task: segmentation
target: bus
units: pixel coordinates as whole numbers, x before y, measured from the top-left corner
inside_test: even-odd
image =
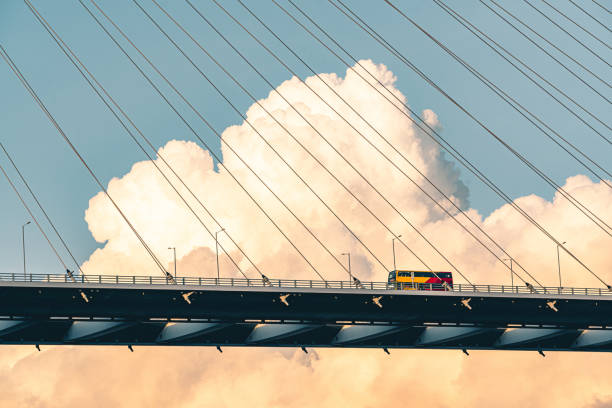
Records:
[[[417,271],[409,270],[394,270],[389,272],[388,283],[390,287],[401,290],[423,290],[444,291],[452,287],[453,282],[452,273],[450,272]]]

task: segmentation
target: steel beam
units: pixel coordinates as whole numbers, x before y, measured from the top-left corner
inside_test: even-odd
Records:
[[[439,327],[426,327],[425,329],[415,343],[415,345],[422,346],[427,346],[439,344],[452,341],[456,341],[477,335],[491,330],[492,329],[487,329],[471,327],[446,327],[443,326]]]
[[[29,320],[2,320],[0,323],[0,336],[6,335],[20,330],[30,326],[33,322]]]
[[[511,346],[515,347],[521,345],[545,340],[568,333],[568,330],[559,329],[537,328],[513,328],[505,330],[494,344],[494,346],[502,348]]]
[[[397,332],[403,329],[401,326],[385,325],[369,326],[365,325],[347,325],[342,327],[330,344],[342,345],[341,344],[357,343]]]
[[[70,326],[64,338],[64,341],[69,342],[84,340],[90,340],[125,328],[131,325],[131,323],[116,321],[75,321]]]
[[[612,331],[608,330],[584,330],[578,337],[572,345],[572,347],[580,348],[607,345],[612,343]]]
[[[228,326],[228,324],[211,322],[169,322],[163,328],[156,341],[161,343],[181,341],[204,334],[213,332],[224,328]]]
[[[253,343],[261,343],[274,341],[278,340],[310,331],[322,326],[319,325],[304,324],[257,324],[244,343],[250,344]]]

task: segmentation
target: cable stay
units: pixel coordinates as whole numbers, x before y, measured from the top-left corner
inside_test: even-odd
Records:
[[[604,24],[590,13],[583,8],[577,4],[572,0],[567,0],[573,5],[600,25],[607,30],[607,31],[612,32],[609,27]],[[609,10],[601,5],[601,4],[594,0],[592,0],[593,2],[602,8],[610,14],[610,10]]]
[[[175,283],[174,278],[163,266],[157,257],[120,208],[115,201],[110,195],[102,183],[73,144],[34,90],[18,68],[14,63],[2,45],[0,45],[0,49],[4,59],[21,82],[34,99],[71,149],[110,201],[129,227],[160,270],[169,282]]]
[[[604,100],[612,105],[612,101],[605,96],[575,72],[526,34],[522,31],[506,18],[499,13],[499,12],[483,1],[478,1],[486,7],[527,40],[552,59],[572,75]],[[494,0],[490,1],[520,24],[573,62],[608,87],[612,87],[609,83],[555,45],[517,17],[504,8]]]
[[[275,0],[271,1],[404,115],[463,166],[514,208],[518,212],[610,290],[611,287],[528,214],[494,183],[444,139],[291,0],[287,1],[367,73],[374,81],[384,88],[400,105],[381,92],[373,82],[367,80]],[[130,137],[211,236],[213,234],[151,155],[146,146],[156,154],[154,146],[127,114],[54,30],[29,0],[24,0],[28,8],[93,90],[120,123]],[[455,105],[559,193],[603,231],[612,237],[612,227],[497,135],[474,115],[449,95],[340,0],[341,8],[331,0],[327,1]],[[552,134],[600,170],[610,176],[610,173],[473,67],[435,38],[388,0],[383,0],[404,18],[416,27],[551,140],[569,154],[604,184],[612,185],[555,139]],[[176,283],[154,252],[110,195],[95,173],[66,134],[2,45],[0,45],[0,54],[129,227],[169,282]],[[259,131],[136,0],[132,1],[269,148],[360,244],[386,272],[389,269]],[[248,96],[393,236],[399,240],[427,268],[432,269],[329,169],[274,116],[211,54],[155,0],[151,1],[223,71]],[[261,205],[225,166],[222,161],[84,3],[82,0],[78,1],[221,166],[223,167],[271,223],[321,279],[325,279],[305,255],[264,209]],[[424,189],[303,80],[297,74],[215,0],[212,1],[370,145],[508,269],[508,265],[485,243],[456,218],[457,216]],[[279,95],[298,116],[446,261],[467,281],[470,281],[188,0],[185,1]],[[367,125],[491,242],[508,257],[535,283],[542,285],[473,220],[457,204],[420,171],[407,158],[344,99],[240,0],[237,1],[298,59]],[[317,236],[254,171],[221,136],[204,117],[156,67],[93,0],[89,0],[196,114],[220,140],[284,207],[311,236],[351,277],[350,260],[348,269]],[[440,0],[433,0],[440,7],[534,83],[610,144],[612,142],[469,27],[465,22],[608,129],[609,126],[483,33]],[[73,273],[65,263],[3,167],[0,169],[23,205],[34,221],[64,268],[68,278],[77,283]],[[84,278],[82,269],[22,174],[2,144],[0,146]],[[610,104],[608,99],[481,0],[478,0]],[[161,154],[157,156],[182,184],[218,226],[222,227]],[[611,65],[527,0],[523,1],[609,66]],[[610,88],[609,84],[535,31],[527,26],[534,33]],[[228,238],[260,274],[265,287],[273,283],[242,250],[228,233]],[[542,1],[588,34],[603,43],[594,35],[545,0]],[[529,289],[536,291],[533,285],[511,268],[509,268]],[[222,250],[245,278],[248,278],[237,263],[221,245]],[[524,26],[527,25],[494,1],[491,2]],[[571,0],[568,1],[601,24],[600,22]],[[426,130],[410,116],[409,111],[429,130]],[[86,302],[90,301],[82,290],[78,291]],[[142,144],[131,128],[143,138],[145,145]],[[355,276],[354,281],[358,288],[360,282]],[[600,7],[606,9],[594,0],[592,1]]]
[[[610,14],[611,12],[612,14],[612,12],[596,0],[590,0],[605,11]]]
[[[464,60],[458,56],[441,43],[438,42],[435,38],[431,37],[436,44],[438,45],[497,95],[538,129],[554,143],[566,152],[599,180],[612,189],[611,184],[580,159],[577,157],[564,146],[556,140],[545,130],[541,127],[543,126],[597,167],[612,178],[612,175],[601,166],[595,162],[588,156],[566,139],[521,104],[515,99],[502,90],[496,85]],[[598,217],[591,213],[599,221],[603,223]],[[591,212],[585,208],[586,212]],[[534,120],[540,124],[535,123]]]
[[[497,49],[498,48],[505,52],[505,53],[543,81],[586,113],[593,119],[612,132],[612,128],[597,116],[583,106],[561,89],[553,84],[523,61],[517,57],[499,43],[482,31],[468,20],[441,0],[432,0],[453,18],[467,29],[501,57],[514,67],[518,71],[531,81],[536,86],[547,94],[567,110],[584,124],[588,126],[591,125],[587,122],[550,92],[510,60]],[[494,47],[488,42],[481,37],[485,37],[489,41],[494,44],[497,48]],[[593,162],[598,168],[600,166]],[[601,136],[608,140],[605,136]]]
[[[350,70],[358,76],[384,98],[389,102],[402,114],[426,134],[435,142],[448,151],[445,147],[411,116],[400,107],[393,102],[375,86],[367,80],[346,61],[306,27],[290,13],[274,0],[272,0],[274,4],[325,48],[337,58]],[[387,90],[392,95],[430,131],[438,137],[444,140],[436,131],[418,116],[418,114],[396,96],[357,60],[320,27],[320,26],[316,26],[340,48],[376,82]],[[417,187],[463,229],[469,234],[508,269],[520,279],[524,281],[514,270],[504,263],[502,259],[468,229],[450,212],[436,200],[432,197],[415,182],[413,182]],[[437,189],[440,194],[449,201],[451,205],[490,240],[507,256],[512,258],[497,242],[459,208],[456,203],[447,196],[425,177],[433,187]],[[384,138],[383,139],[386,143],[410,165],[412,165],[410,161],[392,144]],[[388,161],[410,180],[413,181],[406,173],[387,157],[383,155]],[[537,283],[541,285],[519,262],[515,263]],[[315,25],[318,25],[294,4],[293,5]],[[416,167],[412,166],[418,173],[419,171]],[[509,202],[513,202],[508,198]]]
[[[482,181],[508,203],[552,240],[562,246],[562,244],[553,237],[519,206],[509,197],[468,161],[447,142],[432,128],[419,118],[420,121],[434,134],[438,137],[434,139],[428,132],[424,132],[441,146],[478,178]],[[300,22],[293,15],[287,11],[274,0],[272,0],[279,8],[313,37],[317,41],[345,64],[350,69],[358,75],[377,92],[386,99],[402,113],[410,119],[410,115],[392,101],[371,83],[361,76],[359,72],[353,69],[350,65]],[[390,95],[398,101],[400,105],[417,117],[419,116],[406,104],[395,95],[370,72],[364,67],[347,51],[324,30],[306,14],[290,0],[288,1],[297,9],[314,25],[320,30],[358,65],[376,82],[388,91]],[[593,273],[585,264],[572,254],[571,256],[586,269]],[[446,144],[450,149],[446,148],[438,139],[438,138]],[[564,251],[568,252],[568,248],[564,248]],[[502,263],[504,262],[498,258]],[[509,269],[507,265],[503,264]]]
[[[612,48],[610,45],[603,41],[598,37],[578,23],[573,19],[568,16],[549,2],[546,0],[540,0],[543,2],[548,6],[554,10],[559,14],[569,21],[575,25],[590,36],[604,46],[611,50],[612,50]]]
[[[467,113],[467,111],[463,108],[449,96],[443,91],[428,77],[401,54],[383,38],[378,34],[375,36],[371,33],[359,25],[363,29],[376,39],[378,36],[384,41],[383,45],[390,46],[393,51],[394,51],[393,55],[398,56],[398,58],[416,72],[424,79],[451,101],[462,110]],[[603,281],[600,277],[578,258],[566,248],[564,248],[562,243],[557,240],[545,229],[529,216],[515,203],[511,202],[512,206],[520,210],[521,213],[527,217],[527,219],[531,220],[533,224],[552,240],[556,244],[563,248],[566,253],[569,255],[602,283],[608,287],[611,287]],[[494,135],[485,125],[480,125],[492,135]],[[477,119],[470,114],[467,115],[473,118],[477,123],[481,123]],[[388,0],[383,0],[387,3],[390,4]],[[375,31],[368,26],[371,30],[375,32]],[[499,140],[503,145],[503,141]],[[354,15],[356,13],[351,13]],[[287,1],[292,2],[291,0]],[[360,19],[362,22],[364,21]],[[508,148],[510,147],[506,145]]]
[[[548,184],[557,191],[596,225],[612,238],[612,228],[604,221],[590,210],[537,167],[500,137],[496,134],[464,107],[432,81],[426,81],[437,90],[475,122],[521,161]],[[474,69],[458,57],[436,39],[413,20],[395,6],[389,0],[382,0],[388,4],[402,16],[448,53],[465,67],[478,78],[484,78],[480,74],[476,74]],[[401,55],[401,60],[408,60],[394,48],[397,54]],[[519,113],[521,111],[515,108]]]
[[[154,167],[179,197],[206,231],[214,238],[214,233],[209,229],[172,182],[161,169],[155,160],[138,140],[126,124],[119,116],[116,111],[112,108],[91,81],[92,79],[115,107],[127,120],[143,139],[151,149],[155,152],[155,148],[150,141],[140,130],[121,107],[120,107],[112,97],[70,48],[53,29],[47,21],[41,16],[45,24],[51,31],[49,33],[52,37],[56,36],[59,41],[57,44],[69,60],[76,68],[92,89],[122,126],[130,137],[143,152]],[[159,152],[158,157],[171,171],[174,175],[201,205],[202,207],[215,222],[219,227],[225,229],[217,221],[214,217],[175,171]],[[237,263],[223,246],[219,244],[223,251],[242,275],[246,278],[248,278]],[[237,245],[237,247],[257,270],[257,267],[243,251]],[[226,231],[227,236],[231,239],[231,235]]]
[[[399,214],[401,215],[400,211],[390,203],[386,197],[325,137],[302,113],[298,111],[295,107],[282,93],[278,91],[270,81],[224,36],[218,30],[218,29],[195,8],[192,3],[187,0],[187,2],[206,22],[269,86],[271,90],[281,97],[304,121],[308,126],[314,130],[317,135],[323,139],[330,148],[346,163],[388,204]],[[283,125],[279,123],[275,117],[262,107],[290,136],[307,154],[311,157],[367,211],[371,215],[392,235],[397,237],[391,229],[360,199],[331,171]],[[400,239],[398,239],[428,270],[432,270],[429,266]],[[343,117],[333,108],[322,99],[325,103],[347,123],[352,128],[357,131],[355,127]],[[310,90],[314,92],[308,85],[306,85]],[[321,97],[315,92],[317,96]]]
[[[577,257],[566,248],[564,248],[562,243],[555,239],[551,234],[532,218],[514,202],[510,201],[509,203],[514,207],[529,220],[539,229],[546,235],[556,244],[563,248],[565,252],[569,255],[584,268],[595,277],[602,283],[608,287],[610,286],[607,284],[593,271]],[[357,24],[357,25],[364,30],[374,38],[376,39],[379,37],[384,41],[383,45],[389,46],[394,51],[393,55],[397,56],[399,59],[416,72],[424,79],[440,92],[446,97],[453,102],[456,106],[461,107],[458,103],[454,101],[451,97],[442,90],[428,77],[406,58],[400,53],[392,46],[381,36],[373,30],[368,26],[368,28],[376,33],[376,36],[364,29],[361,25]],[[488,131],[492,136],[494,134],[483,125],[481,125],[484,129]],[[478,123],[480,123],[476,118],[469,114],[467,115],[473,118]],[[357,16],[362,23],[364,21]],[[460,108],[465,112],[466,112],[464,108]],[[287,0],[292,3],[292,0]],[[383,0],[388,3],[388,0]],[[397,99],[402,103],[402,100]],[[356,15],[355,12],[351,14]],[[374,78],[371,73],[369,74]],[[482,174],[479,170],[478,173]],[[330,39],[329,35],[326,34]],[[313,22],[313,24],[317,24]],[[500,140],[502,143],[504,142]],[[383,84],[380,85],[384,86]]]
[[[522,1],[535,10],[548,21],[556,27],[562,31],[574,40],[593,55],[612,69],[612,65],[605,60],[598,54],[572,34],[561,26],[556,22],[535,6],[527,0]]]
[[[193,61],[184,51],[135,0],[133,0],[156,26],[183,55],[192,65],[226,101],[238,115],[240,115],[243,119],[259,137],[275,154],[319,200],[353,236],[361,245],[387,273],[388,269],[386,266],[373,252],[331,208],[312,188],[286,160],[263,136],[246,117],[226,96]],[[253,95],[234,77],[192,36],[170,15],[156,2],[152,0],[163,13],[184,33],[235,83],[256,103],[263,109],[266,110]],[[316,237],[311,231],[284,203],[279,197],[278,199],[294,216],[313,237]],[[328,248],[326,250],[348,274],[347,269]],[[325,248],[326,248],[318,238],[314,238]],[[280,126],[284,128],[282,124],[277,121]]]
[[[13,190],[19,199],[21,203],[28,213],[44,237],[47,242],[60,263],[65,269],[67,273],[69,278],[75,283],[77,283],[72,273],[68,268],[66,264],[51,241],[39,222],[36,216],[32,212],[22,196],[3,167],[4,166],[0,165],[0,170],[3,174]],[[89,299],[83,291],[80,288],[78,291],[85,302],[89,302]],[[6,51],[2,48],[1,56],[7,61],[4,54]],[[4,150],[4,147],[1,148]],[[25,268],[24,273],[25,275]]]
[[[316,274],[323,280],[326,280],[321,274],[301,251],[273,219],[270,215],[236,177],[231,170],[227,168],[219,156],[215,152],[198,134],[184,117],[152,81],[138,66],[128,54],[120,47],[124,53],[132,63],[155,90],[200,142],[207,149],[211,155],[227,172],[250,199],[289,243]],[[96,3],[92,1],[93,4],[130,44],[164,80],[203,122],[219,139],[245,166],[281,203],[285,203],[274,192],[235,150],[207,120],[184,96],[150,60],[142,52],[109,17],[99,7]],[[114,38],[105,30],[112,40]]]
[[[28,205],[26,204],[25,200],[19,191],[2,165],[0,163],[0,170],[9,184],[12,189],[15,193],[22,205],[34,222],[39,230],[42,234],[50,247],[63,268],[67,270],[68,268],[66,264],[42,227],[36,216],[32,212]]]
[[[359,134],[361,138],[377,151],[383,154],[370,140],[323,98],[309,85],[304,81],[281,59],[255,36],[220,4],[215,0],[213,0],[217,6],[221,8],[228,16],[246,32],[296,78],[343,120],[348,125]],[[405,215],[396,207],[352,165],[340,152],[323,137],[322,137],[337,153],[343,160],[357,172],[360,176],[383,200],[423,238],[449,265],[465,279],[469,281],[445,255],[411,222],[407,219]],[[384,137],[375,128],[325,81],[300,57],[270,29],[267,25],[239,0],[242,6],[255,18],[297,58],[334,94],[372,129],[381,137]],[[412,253],[416,256],[404,242],[399,237],[395,237]],[[428,265],[424,264],[430,271],[431,269]],[[345,186],[339,182],[343,187]],[[392,234],[394,233],[388,229]]]
[[[84,276],[85,275],[81,268],[79,263],[68,246],[60,233],[40,202],[21,172],[8,152],[2,143],[0,143],[0,147],[3,151],[7,158],[25,186],[41,211],[49,224],[52,228],[58,238],[61,242],[64,248],[70,256],[79,271],[80,274]],[[68,268],[63,265],[67,271]]]

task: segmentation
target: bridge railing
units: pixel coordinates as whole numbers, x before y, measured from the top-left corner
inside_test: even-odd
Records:
[[[443,291],[469,293],[479,292],[488,293],[512,294],[529,293],[560,295],[587,295],[600,296],[607,295],[612,296],[612,290],[604,288],[548,287],[493,285],[476,285],[456,283],[452,285],[429,283],[401,283],[308,280],[286,279],[209,278],[205,277],[178,277],[173,280],[168,280],[164,277],[153,276],[121,275],[84,275],[80,274],[73,277],[76,283],[135,285],[215,286],[228,287],[277,287],[290,289],[295,288],[322,288],[338,290],[349,289],[394,290]],[[58,283],[73,283],[72,277],[62,274],[6,274],[0,274],[0,282],[35,282]]]

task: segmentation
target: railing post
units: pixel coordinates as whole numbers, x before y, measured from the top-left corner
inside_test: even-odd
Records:
[[[298,288],[297,287],[297,280],[294,280],[294,287]]]

